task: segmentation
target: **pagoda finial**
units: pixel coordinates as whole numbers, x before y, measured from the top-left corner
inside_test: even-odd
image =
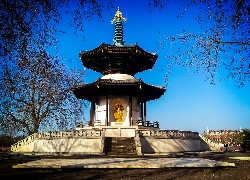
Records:
[[[123,30],[122,19],[125,23],[126,22],[126,18],[122,17],[122,12],[121,12],[119,7],[118,6],[118,11],[116,13],[114,17],[111,21],[112,25],[115,21],[115,29],[114,40],[113,38],[114,45],[118,46],[122,46],[124,45],[123,34]]]
[[[112,25],[115,21],[119,21],[124,20],[125,23],[127,19],[123,17],[122,16],[122,12],[120,11],[120,7],[118,7],[118,9],[115,15],[112,19],[111,21]]]

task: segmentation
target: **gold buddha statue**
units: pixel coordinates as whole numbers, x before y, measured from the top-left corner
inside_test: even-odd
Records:
[[[114,117],[116,122],[123,122],[123,118],[124,110],[123,106],[119,103],[117,103],[116,105],[115,103],[114,110]]]

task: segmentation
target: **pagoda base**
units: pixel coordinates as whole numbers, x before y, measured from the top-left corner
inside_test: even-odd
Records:
[[[90,154],[105,154],[106,142],[107,138],[111,138],[124,137],[133,138],[135,142],[137,155],[144,154],[156,154],[176,152],[203,151],[211,150],[210,149],[206,142],[200,138],[199,133],[190,131],[168,130],[160,130],[159,128],[135,126],[128,126],[122,125],[118,126],[117,124],[113,126],[98,126],[92,127],[90,126],[75,130],[54,132],[43,132],[34,134],[12,145],[11,150],[12,152],[25,153],[45,153]]]

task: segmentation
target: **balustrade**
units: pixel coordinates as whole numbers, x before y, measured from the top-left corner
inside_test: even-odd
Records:
[[[199,137],[199,133],[195,132],[187,131],[171,130],[153,130],[155,131],[146,130],[148,131],[140,130],[140,136],[149,136],[166,137],[170,137],[168,138],[175,137],[191,138],[195,138]]]
[[[64,131],[46,132],[36,133],[32,135],[31,135],[24,139],[19,141],[11,146],[11,151],[14,152],[15,152],[22,147],[26,145],[27,145],[32,142],[36,139],[51,139],[62,138],[79,137],[98,137],[102,136],[102,132],[101,131],[91,130],[77,130],[73,131],[73,130],[71,131]]]

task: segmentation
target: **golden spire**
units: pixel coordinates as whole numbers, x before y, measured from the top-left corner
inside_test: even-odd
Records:
[[[126,18],[122,17],[122,11],[121,13],[119,6],[118,9],[115,15],[111,21],[112,25],[115,21],[119,21],[124,20],[124,22],[126,22]]]

